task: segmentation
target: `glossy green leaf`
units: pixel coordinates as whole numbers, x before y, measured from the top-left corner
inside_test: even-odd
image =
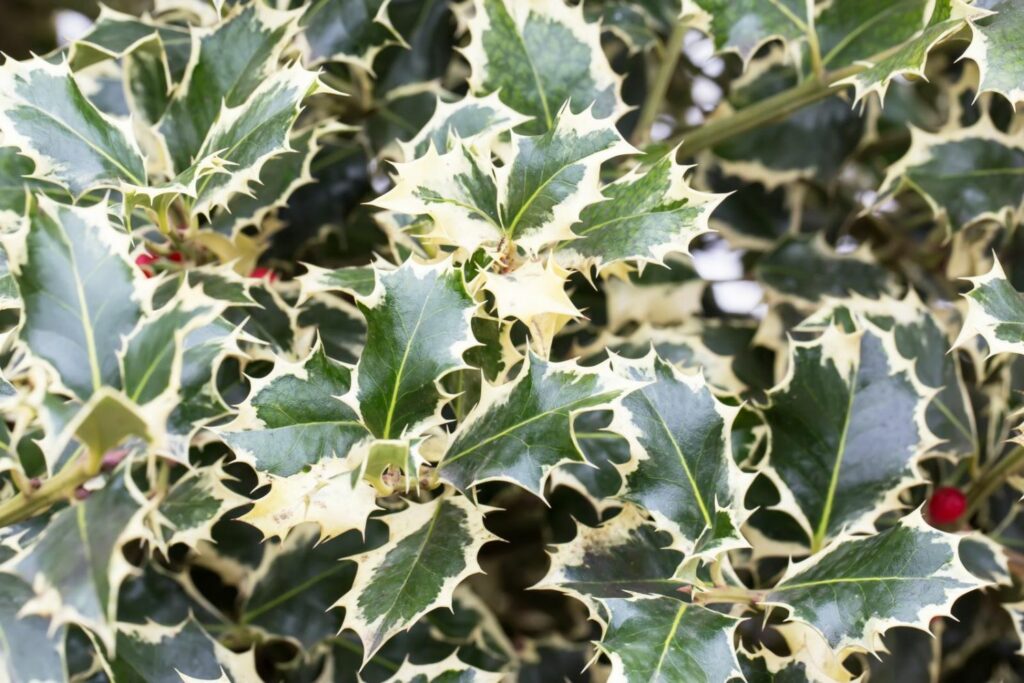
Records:
[[[560,464],[583,461],[572,430],[573,418],[581,412],[611,407],[614,401],[633,385],[615,376],[606,365],[594,370],[582,368],[573,362],[551,363],[531,354],[516,379],[500,386],[484,385],[480,401],[458,428],[438,468],[440,477],[463,491],[481,483],[495,480],[512,482],[540,496],[549,473]]]
[[[555,129],[558,113],[567,101],[575,113],[591,107],[596,118],[610,118],[609,126],[625,111],[620,95],[620,77],[612,71],[601,49],[599,25],[585,22],[581,7],[570,8],[562,2],[510,2],[506,0],[475,0],[475,17],[468,23],[472,41],[463,51],[473,68],[468,85],[475,94],[482,95],[497,91],[502,101],[520,113],[533,117],[534,121],[522,128],[534,133]]]
[[[307,56],[311,62],[336,61],[351,63],[370,71],[376,54],[389,45],[399,44],[403,41],[391,24],[388,14],[389,0],[313,0],[308,6],[300,21],[303,30],[303,36],[308,46]]]
[[[985,0],[976,4],[978,8],[995,14],[977,19],[971,23],[972,40],[962,57],[974,60],[978,65],[981,76],[980,88],[984,91],[993,91],[1001,94],[1014,104],[1021,102],[1024,97],[1024,63],[1021,59],[1017,47],[1024,32],[1024,8],[1012,0]]]

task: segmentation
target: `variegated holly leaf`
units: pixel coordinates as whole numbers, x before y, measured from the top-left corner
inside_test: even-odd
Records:
[[[156,22],[146,17],[139,17],[114,10],[102,4],[98,16],[87,33],[76,40],[69,47],[68,60],[73,70],[78,71],[101,61],[124,58],[140,46],[152,40],[154,34],[159,36],[161,45],[166,54],[170,78],[175,82],[180,81],[188,64],[191,52],[192,42],[189,30],[176,24]]]
[[[162,543],[168,546],[179,543],[195,548],[202,541],[212,541],[211,528],[229,511],[250,501],[226,487],[223,474],[218,467],[203,467],[192,470],[174,484],[160,502],[156,510]]]
[[[474,144],[461,144],[441,155],[432,147],[421,157],[409,163],[397,164],[396,187],[372,203],[382,208],[411,215],[428,214],[434,221],[434,231],[428,236],[444,244],[454,244],[472,252],[483,244],[492,246],[507,239],[534,253],[545,245],[576,237],[571,229],[585,207],[603,199],[598,186],[600,166],[603,161],[632,151],[613,126],[595,119],[589,110],[576,115],[566,108],[559,111],[548,133],[531,137],[513,135],[511,151],[505,164],[496,168],[492,161],[490,145],[480,139]]]
[[[536,260],[525,263],[509,273],[482,272],[483,288],[494,296],[494,308],[498,318],[503,320],[514,319],[521,321],[528,329],[533,347],[540,356],[547,357],[556,334],[572,319],[582,317],[582,312],[576,308],[565,289],[570,272],[550,258],[545,262]]]
[[[8,681],[66,681],[66,668],[63,653],[63,643],[67,631],[62,626],[51,630],[49,620],[36,615],[27,615],[21,613],[26,604],[35,597],[31,587],[20,578],[8,573],[0,573],[0,631],[4,635],[0,640],[0,669]]]
[[[887,0],[836,0],[816,14],[813,29],[817,36],[823,67],[833,70],[857,63],[873,63],[875,55],[886,55],[893,51],[900,52],[907,43],[921,34],[926,27],[944,22],[951,17],[952,0],[901,0],[894,2]]]
[[[369,436],[357,413],[344,399],[351,391],[351,369],[328,358],[319,345],[305,360],[297,363],[279,362],[270,374],[253,382],[250,396],[239,408],[237,418],[217,432],[239,457],[252,463],[258,471],[285,477],[296,474],[313,464],[332,458],[346,458],[355,446]]]
[[[35,164],[35,175],[65,186],[76,197],[96,188],[146,187],[147,181],[145,162],[129,126],[102,113],[85,97],[66,62],[52,63],[37,57],[21,62],[9,58],[0,70],[0,128],[4,129],[4,143],[14,145]]]
[[[63,384],[83,399],[104,386],[120,387],[122,383],[118,354],[141,315],[137,294],[137,274],[128,259],[129,243],[127,236],[110,225],[107,204],[101,203],[89,208],[69,207],[40,196],[30,211],[29,224],[25,232],[8,237],[5,242],[24,303],[24,325],[20,336],[34,355],[47,361],[57,372]]]
[[[242,683],[259,680],[253,649],[243,653],[236,653],[220,644],[191,617],[176,626],[166,626],[152,622],[142,625],[118,623],[115,655],[107,660],[109,670],[116,681],[143,681],[155,683],[179,683],[183,681],[224,681],[228,683]]]
[[[899,508],[898,493],[918,479],[917,460],[935,441],[925,423],[925,411],[934,391],[926,389],[916,378],[912,362],[897,353],[892,334],[865,322],[859,331],[848,333],[831,325],[815,340],[806,342],[792,341],[787,377],[769,393],[769,402],[762,412],[769,431],[769,470],[792,495],[794,509],[788,509],[803,525],[815,550],[844,528],[872,529],[871,522],[885,510]]]
[[[691,188],[684,177],[689,168],[675,164],[673,151],[649,167],[636,167],[629,174],[602,189],[606,200],[588,206],[580,213],[580,222],[573,226],[573,231],[578,237],[562,246],[558,259],[574,266],[589,262],[599,266],[625,260],[644,262],[663,263],[668,252],[688,253],[689,243],[698,236],[709,231],[708,218],[725,196],[700,192]]]
[[[177,299],[169,303],[160,311],[144,320],[127,340],[120,361],[122,372],[122,385],[130,400],[142,405],[164,398],[168,412],[178,404],[185,341],[189,335],[204,327],[212,325],[224,308],[219,302],[209,300],[194,292],[183,290]]]
[[[468,24],[472,42],[462,51],[472,67],[469,83],[472,92],[481,95],[497,91],[502,101],[518,112],[533,117],[533,121],[522,126],[523,130],[536,133],[557,128],[558,111],[567,103],[575,113],[591,107],[596,118],[610,118],[609,126],[626,111],[620,95],[621,79],[611,68],[600,44],[600,25],[586,23],[581,6],[571,7],[562,2],[510,2],[506,0],[474,0],[475,15]]]
[[[273,158],[289,151],[288,142],[292,126],[297,118],[304,98],[319,89],[317,74],[296,64],[275,72],[256,87],[242,103],[235,107],[225,106],[209,130],[196,159],[216,157],[219,164],[227,166],[226,172],[211,173],[203,176],[196,184],[196,199],[192,210],[198,213],[210,213],[214,207],[228,207],[235,194],[248,192],[250,184],[258,181],[264,165]]]
[[[422,265],[409,260],[396,270],[377,273],[376,286],[371,294],[357,299],[367,321],[367,341],[356,370],[357,385],[356,394],[364,423],[374,436],[384,439],[399,438],[439,422],[441,403],[444,398],[438,383],[444,375],[466,366],[462,358],[464,352],[476,343],[471,330],[471,319],[476,306],[466,290],[462,273],[446,261],[433,265]]]
[[[467,96],[454,102],[446,102],[438,98],[433,115],[414,137],[407,142],[400,143],[405,161],[411,161],[421,156],[432,146],[440,152],[445,152],[458,145],[458,141],[467,141],[481,134],[492,137],[502,134],[529,120],[527,116],[518,113],[503,103],[496,92],[484,97]]]
[[[36,597],[24,608],[24,612],[52,617],[54,624],[74,623],[89,629],[110,649],[114,648],[115,634],[114,628],[119,587],[132,569],[123,555],[124,545],[134,539],[144,539],[150,536],[143,523],[148,503],[132,482],[128,467],[123,467],[103,487],[84,500],[55,514],[47,526],[25,551],[7,561],[3,569],[18,575],[31,585]]]
[[[978,18],[971,22],[972,40],[962,57],[971,59],[977,63],[980,74],[980,91],[992,91],[1000,93],[1015,105],[1024,100],[1024,65],[1019,58],[1018,49],[1020,38],[1024,33],[1024,8],[1013,0],[984,0],[975,4],[978,8],[995,14]]]
[[[266,475],[264,479],[270,486],[269,492],[254,502],[253,508],[238,519],[259,529],[265,538],[285,538],[291,529],[303,523],[319,524],[322,539],[330,539],[352,530],[364,531],[370,514],[377,510],[375,489],[362,479],[363,472],[358,461],[354,463],[337,458],[329,458],[309,466],[305,471],[289,476]]]
[[[320,150],[320,138],[334,130],[334,126],[318,126],[293,135],[289,141],[289,150],[268,160],[262,167],[259,174],[259,182],[247,192],[234,195],[225,207],[213,216],[210,226],[213,230],[233,238],[243,229],[250,226],[261,227],[265,218],[275,210],[286,205],[289,198],[297,189],[314,181],[310,168],[313,160]]]
[[[636,385],[615,375],[607,365],[586,369],[571,361],[557,363],[546,361],[530,353],[516,380],[497,386],[485,382],[479,402],[460,425],[438,467],[438,476],[463,491],[486,481],[503,481],[515,483],[539,496],[543,494],[544,483],[552,470],[561,464],[584,461],[573,434],[573,419],[580,412],[610,408],[621,395]]]
[[[208,30],[193,29],[195,45],[182,81],[175,90],[167,110],[158,125],[175,170],[180,173],[201,157],[200,153],[214,126],[226,113],[243,107],[265,80],[279,73],[275,68],[287,43],[286,38],[295,31],[298,13],[273,10],[264,3],[248,3],[241,11]],[[217,145],[210,150],[221,154],[226,148]]]
[[[930,52],[937,46],[950,38],[966,25],[960,16],[934,21],[915,36],[881,58],[867,62],[867,68],[839,82],[854,86],[854,104],[872,93],[876,93],[883,102],[890,84],[897,78],[916,77],[925,78],[924,69]],[[967,6],[958,3],[954,5],[954,12],[959,15]]]
[[[905,188],[917,192],[937,214],[946,217],[955,231],[977,222],[987,220],[1011,222],[1021,217],[1024,204],[1024,143],[1019,136],[1009,135],[997,130],[986,118],[971,127],[933,134],[912,127],[911,145],[905,156],[889,167],[882,192],[898,191]]]
[[[0,147],[0,228],[11,230],[19,226],[27,211],[29,192],[35,191],[70,201],[71,197],[59,186],[34,177],[35,165],[30,159],[22,155],[13,147]]]
[[[747,484],[732,457],[731,430],[738,409],[724,405],[715,398],[701,375],[687,375],[651,352],[644,358],[634,361],[616,357],[612,365],[620,374],[642,385],[621,400],[609,429],[626,437],[630,445],[631,459],[617,467],[624,481],[619,497],[644,507],[652,514],[657,526],[671,534],[673,548],[688,553],[707,553],[711,555],[747,544],[738,531],[743,516],[742,497]]]
[[[483,544],[496,539],[484,526],[483,511],[470,503],[466,497],[448,495],[425,504],[413,503],[404,511],[381,518],[389,527],[389,539],[385,545],[356,558],[357,572],[352,588],[336,605],[345,608],[344,628],[354,631],[363,643],[363,663],[367,662],[391,636],[412,626],[420,617],[436,607],[451,606],[453,591],[463,579],[480,571],[476,556]]]
[[[309,62],[338,61],[356,65],[371,73],[374,59],[379,52],[390,45],[401,45],[405,42],[392,25],[388,15],[389,0],[311,0],[301,19],[302,35],[307,46],[306,54]]]
[[[967,300],[968,312],[959,336],[953,347],[961,347],[976,336],[981,336],[987,345],[990,354],[1011,352],[1024,355],[1024,298],[1016,291],[1008,280],[999,261],[995,260],[989,273],[969,279],[974,287],[964,295]]]
[[[595,645],[612,660],[612,679],[630,682],[669,681],[706,681],[710,683],[725,683],[741,673],[733,646],[733,635],[739,620],[703,607],[670,598],[637,596],[632,598],[618,598],[602,600],[611,616],[601,641]]]
[[[284,540],[269,547],[258,569],[247,577],[243,590],[245,596],[240,618],[241,623],[258,629],[274,637],[284,637],[299,643],[303,648],[312,649],[320,642],[337,634],[342,624],[342,612],[331,608],[350,585],[356,569],[353,563],[339,561],[365,548],[356,532],[320,544],[320,530],[314,525],[301,525],[292,530]],[[309,577],[297,585],[297,576]]]
[[[298,278],[302,288],[302,294],[299,301],[306,301],[315,294],[323,292],[339,291],[353,296],[364,297],[370,296],[376,287],[376,271],[373,267],[351,266],[330,270],[311,264],[304,264],[308,271]]]
[[[627,504],[619,514],[596,528],[577,525],[577,536],[568,543],[556,545],[550,556],[550,566],[547,574],[533,589],[555,589],[565,592],[587,604],[593,617],[599,615],[599,600],[611,598],[628,598],[632,594],[673,595],[684,583],[673,578],[684,557],[680,552],[667,548],[671,541],[668,535],[659,531],[644,518],[639,508]]]
[[[692,0],[696,7],[703,11],[698,17],[698,25],[703,24],[703,28],[712,36],[717,50],[737,52],[746,64],[761,46],[773,40],[794,41],[805,38],[813,21],[808,18],[808,6],[805,0]]]
[[[841,536],[821,552],[789,567],[783,578],[765,597],[766,602],[787,607],[792,619],[809,624],[824,635],[830,647],[840,652],[850,649],[875,650],[881,646],[881,636],[892,626],[905,625],[926,630],[932,617],[950,615],[953,603],[961,595],[987,584],[969,573],[958,558],[959,537],[928,527],[918,511],[902,519],[896,526],[875,535],[865,537]]]

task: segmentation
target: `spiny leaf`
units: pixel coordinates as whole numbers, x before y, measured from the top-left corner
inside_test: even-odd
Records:
[[[387,46],[400,44],[404,42],[392,25],[388,17],[388,6],[391,0],[315,0],[310,2],[300,22],[304,30],[302,34],[308,46],[307,55],[311,63],[326,61],[338,61],[350,63],[372,72],[374,57]]]
[[[253,649],[243,654],[233,652],[216,641],[191,617],[175,626],[165,626],[150,622],[144,625],[118,624],[116,655],[108,660],[110,670],[117,681],[156,683],[178,683],[183,680],[224,681],[236,683],[259,680]]]
[[[591,610],[592,617],[598,614],[599,600],[611,598],[627,598],[632,594],[673,595],[683,583],[672,578],[682,562],[683,553],[666,548],[671,539],[648,522],[636,506],[628,505],[617,516],[595,528],[577,525],[577,535],[571,542],[557,545],[550,555],[550,567],[547,574],[534,588],[561,590],[583,601]]]
[[[282,476],[297,474],[310,465],[332,458],[345,458],[357,443],[369,436],[355,410],[343,399],[351,390],[351,369],[328,358],[319,345],[303,362],[292,364],[279,361],[272,373],[254,383],[249,399],[241,407],[235,420],[218,432],[239,457],[251,461],[259,471]]]
[[[474,0],[475,15],[468,25],[472,40],[463,51],[473,68],[469,81],[471,91],[479,95],[497,92],[502,101],[518,112],[533,117],[534,121],[522,127],[533,134],[556,128],[558,112],[566,102],[577,112],[592,106],[595,118],[611,118],[609,125],[626,111],[619,93],[621,79],[611,69],[601,47],[599,26],[584,21],[582,7],[569,8],[562,0],[547,2],[509,2],[505,0]]]
[[[226,512],[250,501],[226,487],[221,470],[215,467],[197,468],[184,476],[174,484],[156,508],[162,530],[162,541],[168,546],[179,543],[195,548],[202,541],[212,541],[211,532],[213,525],[221,519]]]
[[[1018,219],[1024,210],[1024,143],[1018,138],[1001,132],[987,119],[982,119],[972,127],[934,134],[912,128],[911,146],[905,155],[889,168],[882,188],[883,192],[911,189],[920,194],[935,213],[946,217],[955,231],[983,220],[1013,221]]]
[[[737,52],[746,64],[759,48],[769,41],[779,39],[789,41],[804,38],[809,31],[808,6],[805,0],[694,0],[695,4],[706,13],[702,18],[707,31],[713,36],[716,50],[727,50]]]
[[[980,335],[988,346],[990,354],[1011,352],[1024,355],[1024,300],[1008,281],[999,261],[995,260],[990,271],[983,275],[969,279],[974,287],[965,295],[968,305],[968,314],[954,347],[961,347],[976,335]]]
[[[807,623],[822,633],[832,648],[841,651],[847,648],[873,650],[880,648],[882,635],[892,626],[907,625],[925,629],[932,617],[950,614],[953,602],[960,596],[985,584],[964,569],[957,555],[958,537],[928,527],[918,511],[889,529],[869,537],[841,536],[819,554],[791,566],[777,586],[767,594],[766,601],[789,608],[792,618]]]
[[[897,494],[917,479],[917,459],[935,442],[924,422],[925,410],[933,392],[925,389],[916,378],[911,363],[896,352],[891,334],[864,322],[860,330],[849,334],[831,325],[818,339],[808,342],[793,342],[786,380],[769,392],[769,405],[762,411],[769,430],[769,464],[795,500],[793,510],[811,537],[814,549],[845,527],[870,528],[870,522],[882,512],[899,506]]]
[[[123,554],[123,546],[131,540],[148,537],[141,521],[145,512],[140,495],[131,482],[128,468],[124,467],[101,488],[87,499],[57,513],[47,527],[24,553],[16,556],[5,564],[5,569],[20,576],[31,585],[37,597],[26,606],[26,612],[50,616],[55,624],[74,623],[88,628],[112,651],[115,645],[114,621],[117,610],[118,590],[131,568]]]
[[[32,588],[19,577],[6,573],[0,573],[0,634],[0,668],[8,681],[66,681],[64,659],[62,652],[66,629],[62,627],[51,629],[49,621],[39,616],[21,614],[22,609],[34,596]]]
[[[414,137],[407,142],[400,143],[405,161],[412,161],[425,153],[431,145],[440,152],[445,152],[463,141],[467,141],[478,135],[497,136],[529,120],[526,116],[519,114],[501,102],[496,92],[484,97],[467,96],[454,102],[447,102],[438,98],[433,115]]]
[[[651,512],[658,527],[671,533],[674,548],[687,553],[695,552],[717,553],[747,544],[737,531],[743,515],[741,500],[747,483],[734,463],[731,444],[731,432],[737,409],[728,407],[714,398],[701,375],[686,375],[651,352],[645,358],[635,361],[614,357],[613,369],[642,386],[624,397],[609,429],[626,437],[630,444],[631,456],[629,461],[617,467],[625,482],[618,496],[644,507]]]
[[[82,398],[86,398],[103,386],[121,387],[118,352],[141,316],[135,288],[135,274],[128,260],[128,238],[110,225],[105,203],[87,208],[63,206],[41,197],[31,210],[29,225],[20,244],[8,238],[6,245],[15,267],[15,276],[24,301],[25,321],[22,337],[33,353],[51,364],[60,376],[62,383]]]
[[[446,262],[433,265],[421,265],[410,260],[394,271],[378,273],[376,286],[372,294],[358,299],[367,323],[367,343],[356,370],[357,384],[356,394],[365,426],[376,436],[383,439],[396,438],[438,422],[442,395],[437,382],[447,373],[465,366],[461,355],[475,343],[469,323],[476,305],[465,290],[462,273]]]
[[[709,683],[725,683],[741,673],[732,644],[733,636],[738,620],[703,607],[682,602],[671,598],[638,596],[630,599],[618,598],[602,600],[612,616],[598,647],[612,660],[612,677],[630,683],[656,681],[705,681]]]
[[[980,90],[998,92],[1015,105],[1024,100],[1024,63],[1020,58],[1018,46],[1024,31],[1024,7],[1012,0],[991,0],[982,4],[983,9],[994,12],[994,16],[981,17],[971,22],[972,40],[962,57],[974,60],[978,65],[981,77]]]
[[[484,544],[495,539],[483,526],[483,512],[472,505],[463,496],[446,496],[425,504],[411,504],[406,510],[383,518],[389,529],[389,539],[387,544],[356,559],[358,567],[353,587],[336,605],[346,610],[344,628],[354,630],[364,645],[363,662],[368,661],[384,642],[393,635],[412,626],[419,617],[435,607],[450,606],[454,589],[465,578],[478,572],[477,554]]]
[[[581,412],[610,407],[617,398],[634,384],[615,376],[607,366],[586,370],[573,362],[551,363],[531,354],[515,380],[499,386],[485,384],[480,401],[459,427],[438,467],[439,476],[463,491],[483,482],[496,480],[513,482],[541,497],[548,474],[559,464],[584,461],[572,432],[573,417]]]
[[[294,31],[298,13],[273,11],[263,2],[250,3],[235,15],[209,30],[194,30],[198,39],[182,81],[176,88],[167,111],[157,127],[166,141],[167,151],[176,171],[181,172],[201,157],[200,152],[223,108],[236,108],[246,103],[262,82],[271,75],[286,44],[286,37]]]
[[[688,253],[689,242],[709,230],[708,217],[725,196],[694,191],[684,178],[688,168],[675,164],[673,151],[649,167],[637,167],[617,181],[602,189],[606,200],[588,206],[580,213],[580,222],[571,228],[578,237],[562,245],[558,256],[561,261],[578,267],[580,262],[592,262],[598,266],[623,260],[662,263],[667,253]]]
[[[600,166],[605,160],[631,151],[614,127],[595,119],[590,110],[575,115],[566,108],[559,112],[548,132],[534,137],[513,135],[510,156],[503,166],[496,168],[492,162],[490,146],[482,140],[456,146],[453,150],[440,154],[432,147],[421,157],[411,162],[397,165],[396,187],[373,203],[377,206],[402,213],[431,216],[435,230],[428,236],[442,243],[460,246],[471,252],[481,245],[496,245],[505,238],[534,253],[547,244],[574,238],[571,228],[585,207],[602,199],[598,186]]]
[[[24,62],[8,59],[0,70],[0,121],[6,143],[14,145],[35,164],[35,174],[64,186],[76,197],[96,188],[142,187],[148,183],[145,164],[131,131],[124,125],[101,113],[83,94],[66,62],[54,64],[38,57]]]

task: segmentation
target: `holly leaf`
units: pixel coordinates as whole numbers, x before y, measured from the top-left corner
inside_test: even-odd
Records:
[[[773,40],[794,41],[805,38],[809,31],[808,6],[804,0],[771,0],[764,2],[757,0],[694,0],[694,4],[704,13],[699,16],[704,29],[713,37],[716,50],[736,52],[742,59],[745,66],[760,47]]]
[[[162,542],[167,546],[180,543],[195,549],[202,541],[212,541],[211,531],[213,526],[230,510],[251,501],[228,488],[225,484],[223,474],[219,467],[203,467],[194,469],[176,482],[160,502],[156,511],[161,529]]]
[[[62,205],[39,196],[30,211],[28,229],[23,233],[9,237],[5,243],[24,303],[24,323],[20,336],[35,355],[52,365],[66,387],[84,399],[104,386],[118,387],[122,385],[118,353],[141,316],[137,295],[136,274],[128,260],[129,244],[127,236],[113,228],[109,222],[107,205],[103,202],[87,209]]]
[[[739,620],[703,607],[668,598],[638,596],[631,598],[616,598],[603,600],[611,616],[602,640],[595,645],[610,658],[612,663],[612,677],[631,683],[664,680],[726,682],[736,676],[742,676],[733,646],[733,634]]]
[[[571,228],[585,207],[603,199],[598,186],[600,166],[606,160],[632,151],[614,127],[596,120],[589,110],[577,115],[565,108],[558,112],[548,133],[530,137],[513,134],[511,151],[505,164],[497,168],[492,162],[490,146],[480,139],[474,145],[462,144],[440,155],[432,146],[421,158],[396,166],[396,187],[372,203],[382,208],[411,215],[428,215],[434,220],[434,231],[427,236],[443,244],[454,244],[472,252],[482,245],[496,245],[503,240],[509,240],[534,253],[546,244],[575,238]]]
[[[167,153],[178,173],[187,169],[198,159],[214,125],[228,111],[242,107],[265,81],[282,73],[275,70],[288,38],[295,30],[298,13],[273,10],[264,3],[250,3],[235,15],[221,22],[212,29],[194,34],[195,47],[182,81],[175,89],[166,112],[157,126],[165,141]],[[227,148],[214,146],[212,151],[219,152]]]
[[[197,155],[198,159],[215,157],[220,164],[227,164],[229,172],[210,173],[199,179],[196,185],[196,197],[193,209],[196,213],[210,213],[214,207],[229,207],[231,199],[238,193],[248,193],[250,184],[258,181],[264,165],[273,158],[289,151],[288,142],[292,127],[299,114],[303,100],[319,88],[317,74],[296,65],[275,72],[265,80],[240,104],[234,107],[226,106],[212,125]]]
[[[116,656],[107,659],[109,669],[116,681],[156,683],[179,683],[184,680],[195,681],[226,681],[230,683],[242,683],[259,679],[253,649],[243,653],[233,652],[216,641],[191,617],[176,626],[166,626],[152,622],[142,625],[118,623]]]
[[[344,400],[352,389],[351,371],[349,367],[328,358],[319,344],[303,361],[296,363],[279,361],[270,374],[253,382],[249,398],[239,406],[237,418],[217,431],[239,458],[252,463],[258,471],[286,477],[300,472],[310,465],[329,459],[347,457],[357,445],[369,436],[356,411]]]
[[[66,636],[66,629],[62,627],[51,629],[49,620],[36,615],[22,614],[22,609],[35,596],[30,586],[19,577],[6,573],[0,573],[0,633],[4,634],[0,642],[0,669],[9,681],[66,681],[63,642]]]
[[[600,44],[600,25],[585,22],[582,6],[570,7],[562,2],[521,4],[498,0],[474,0],[475,14],[469,22],[470,42],[462,51],[472,67],[469,83],[470,90],[478,96],[497,92],[503,102],[519,113],[533,117],[533,121],[522,126],[523,131],[538,133],[556,128],[559,110],[567,103],[575,113],[591,107],[594,118],[610,118],[609,127],[627,110],[620,97],[621,79],[611,68]],[[549,49],[557,44],[558,50]]]
[[[24,613],[49,616],[55,625],[73,623],[89,629],[110,649],[114,648],[118,592],[120,586],[132,569],[123,555],[123,548],[129,541],[150,536],[143,524],[147,503],[131,481],[128,468],[124,467],[102,487],[84,500],[55,514],[47,526],[25,551],[6,561],[4,569],[19,576],[31,585],[36,597],[25,606]]]
[[[55,64],[36,57],[25,61],[8,59],[0,70],[0,126],[3,130],[5,143],[13,145],[35,164],[35,175],[66,187],[76,198],[95,188],[146,187],[147,177],[144,159],[129,127],[99,111],[83,94],[66,61]]]
[[[885,510],[899,508],[898,494],[918,479],[917,460],[935,442],[924,421],[926,407],[935,391],[924,389],[913,372],[912,362],[897,353],[891,334],[864,322],[859,331],[848,333],[831,325],[813,342],[791,341],[789,370],[784,381],[770,391],[763,415],[769,431],[769,471],[793,496],[791,512],[805,529],[815,551],[842,529],[873,529],[871,522]]]
[[[258,569],[247,577],[243,586],[244,597],[240,622],[275,637],[284,637],[309,650],[326,639],[337,635],[342,625],[342,613],[331,608],[351,583],[356,569],[352,562],[338,561],[365,549],[365,544],[356,532],[320,543],[320,531],[314,524],[295,527],[283,541],[269,546]],[[301,582],[295,582],[299,576],[307,578]]]
[[[982,118],[975,126],[934,134],[911,127],[911,145],[906,154],[889,168],[881,192],[895,192],[905,189],[913,190],[923,198],[936,214],[946,218],[954,230],[961,230],[970,225],[987,220],[1011,222],[1021,216],[1024,209],[1024,143],[1016,136],[1008,135],[996,129],[988,119]]]
[[[675,163],[672,152],[648,167],[639,166],[602,190],[606,200],[586,206],[580,214],[580,220],[572,229],[577,238],[563,245],[558,255],[560,260],[578,269],[581,263],[593,263],[598,266],[623,261],[663,264],[668,253],[688,253],[688,246],[694,238],[709,231],[708,218],[725,196],[700,192],[692,189],[684,178],[688,168]]]
[[[530,353],[516,380],[497,386],[485,383],[478,403],[460,425],[438,467],[438,475],[463,492],[485,481],[510,481],[541,497],[549,473],[560,464],[585,461],[575,440],[572,426],[575,416],[585,411],[610,408],[622,393],[635,385],[613,374],[607,365],[587,370],[573,361],[557,363],[544,360]]]
[[[568,543],[556,545],[550,556],[550,565],[547,575],[532,588],[560,590],[578,599],[590,608],[592,617],[600,618],[600,600],[612,598],[627,598],[631,595],[653,594],[670,596],[684,584],[673,578],[684,557],[681,552],[667,548],[671,539],[648,522],[636,506],[626,505],[619,514],[595,528],[578,524],[576,537]]]
[[[433,114],[416,135],[408,141],[399,143],[405,161],[411,161],[424,155],[431,145],[439,152],[446,152],[458,145],[460,141],[468,141],[481,134],[491,138],[506,132],[530,120],[502,103],[497,92],[483,97],[469,95],[453,102],[447,102],[438,97]]]
[[[404,40],[392,25],[388,15],[389,0],[315,0],[310,3],[300,21],[303,37],[307,46],[306,52],[307,60],[312,64],[327,61],[337,61],[353,64],[371,73],[374,59],[379,52],[390,45],[404,45]]]
[[[621,399],[609,429],[624,436],[630,444],[631,459],[617,467],[625,482],[618,496],[644,507],[651,513],[657,526],[672,535],[672,548],[688,553],[718,553],[747,544],[738,531],[742,517],[742,496],[747,484],[732,457],[731,432],[738,409],[724,405],[715,398],[701,375],[687,375],[652,353],[635,362],[618,356],[612,360],[613,369],[641,386]]]
[[[1011,353],[1024,354],[1024,300],[1008,280],[999,261],[995,259],[989,272],[977,277],[967,278],[974,287],[963,296],[967,299],[968,312],[954,348],[961,347],[976,336],[981,336],[987,345],[990,353]]]
[[[352,588],[335,606],[345,608],[344,628],[354,631],[363,643],[363,664],[367,662],[391,636],[412,626],[420,617],[436,607],[451,607],[453,591],[463,579],[480,571],[476,555],[485,543],[496,539],[483,525],[483,510],[475,507],[463,496],[445,496],[425,504],[411,503],[406,510],[381,518],[389,527],[389,539],[385,545],[356,558],[357,570]]]
[[[818,554],[790,566],[775,588],[766,595],[765,602],[786,607],[793,619],[810,625],[822,634],[832,648],[840,652],[850,649],[877,650],[885,631],[894,626],[904,625],[926,630],[931,619],[937,616],[948,616],[957,597],[987,584],[969,573],[958,557],[958,537],[930,528],[917,510],[889,530],[867,537],[840,536]]]
[[[377,509],[375,489],[363,480],[359,461],[354,462],[335,458],[329,458],[308,467],[305,471],[289,476],[266,475],[261,479],[270,485],[269,491],[255,502],[253,508],[238,519],[259,529],[265,538],[285,538],[292,528],[305,523],[319,524],[322,540],[333,538],[349,531],[365,529],[369,515]]]
[[[1024,30],[1024,8],[1012,0],[989,0],[980,6],[995,15],[979,17],[970,23],[972,35],[971,43],[961,57],[971,59],[977,63],[980,74],[980,92],[992,91],[1000,93],[1014,105],[1024,101],[1024,67],[1019,60],[1016,47]]]
[[[440,422],[440,407],[444,397],[437,382],[452,371],[466,367],[461,355],[476,343],[471,330],[471,318],[476,305],[466,291],[461,271],[444,262],[433,265],[421,265],[410,260],[391,272],[377,272],[376,286],[371,294],[357,299],[367,323],[367,342],[356,369],[357,385],[356,394],[364,423],[373,435],[382,439],[398,438]]]

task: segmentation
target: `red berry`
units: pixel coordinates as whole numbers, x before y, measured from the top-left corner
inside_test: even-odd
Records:
[[[143,252],[136,257],[135,262],[136,264],[147,277],[151,277],[153,274],[152,270],[147,267],[157,261],[157,257],[147,252]]]
[[[172,251],[167,255],[167,259],[173,262],[180,263],[184,260],[183,256],[180,252],[176,251]]]
[[[278,279],[276,272],[269,268],[263,267],[257,267],[250,272],[250,277],[258,279],[262,279],[267,278],[271,283]]]
[[[956,522],[965,512],[967,505],[967,499],[963,492],[953,487],[940,487],[934,491],[928,503],[928,515],[935,524],[950,524]]]

